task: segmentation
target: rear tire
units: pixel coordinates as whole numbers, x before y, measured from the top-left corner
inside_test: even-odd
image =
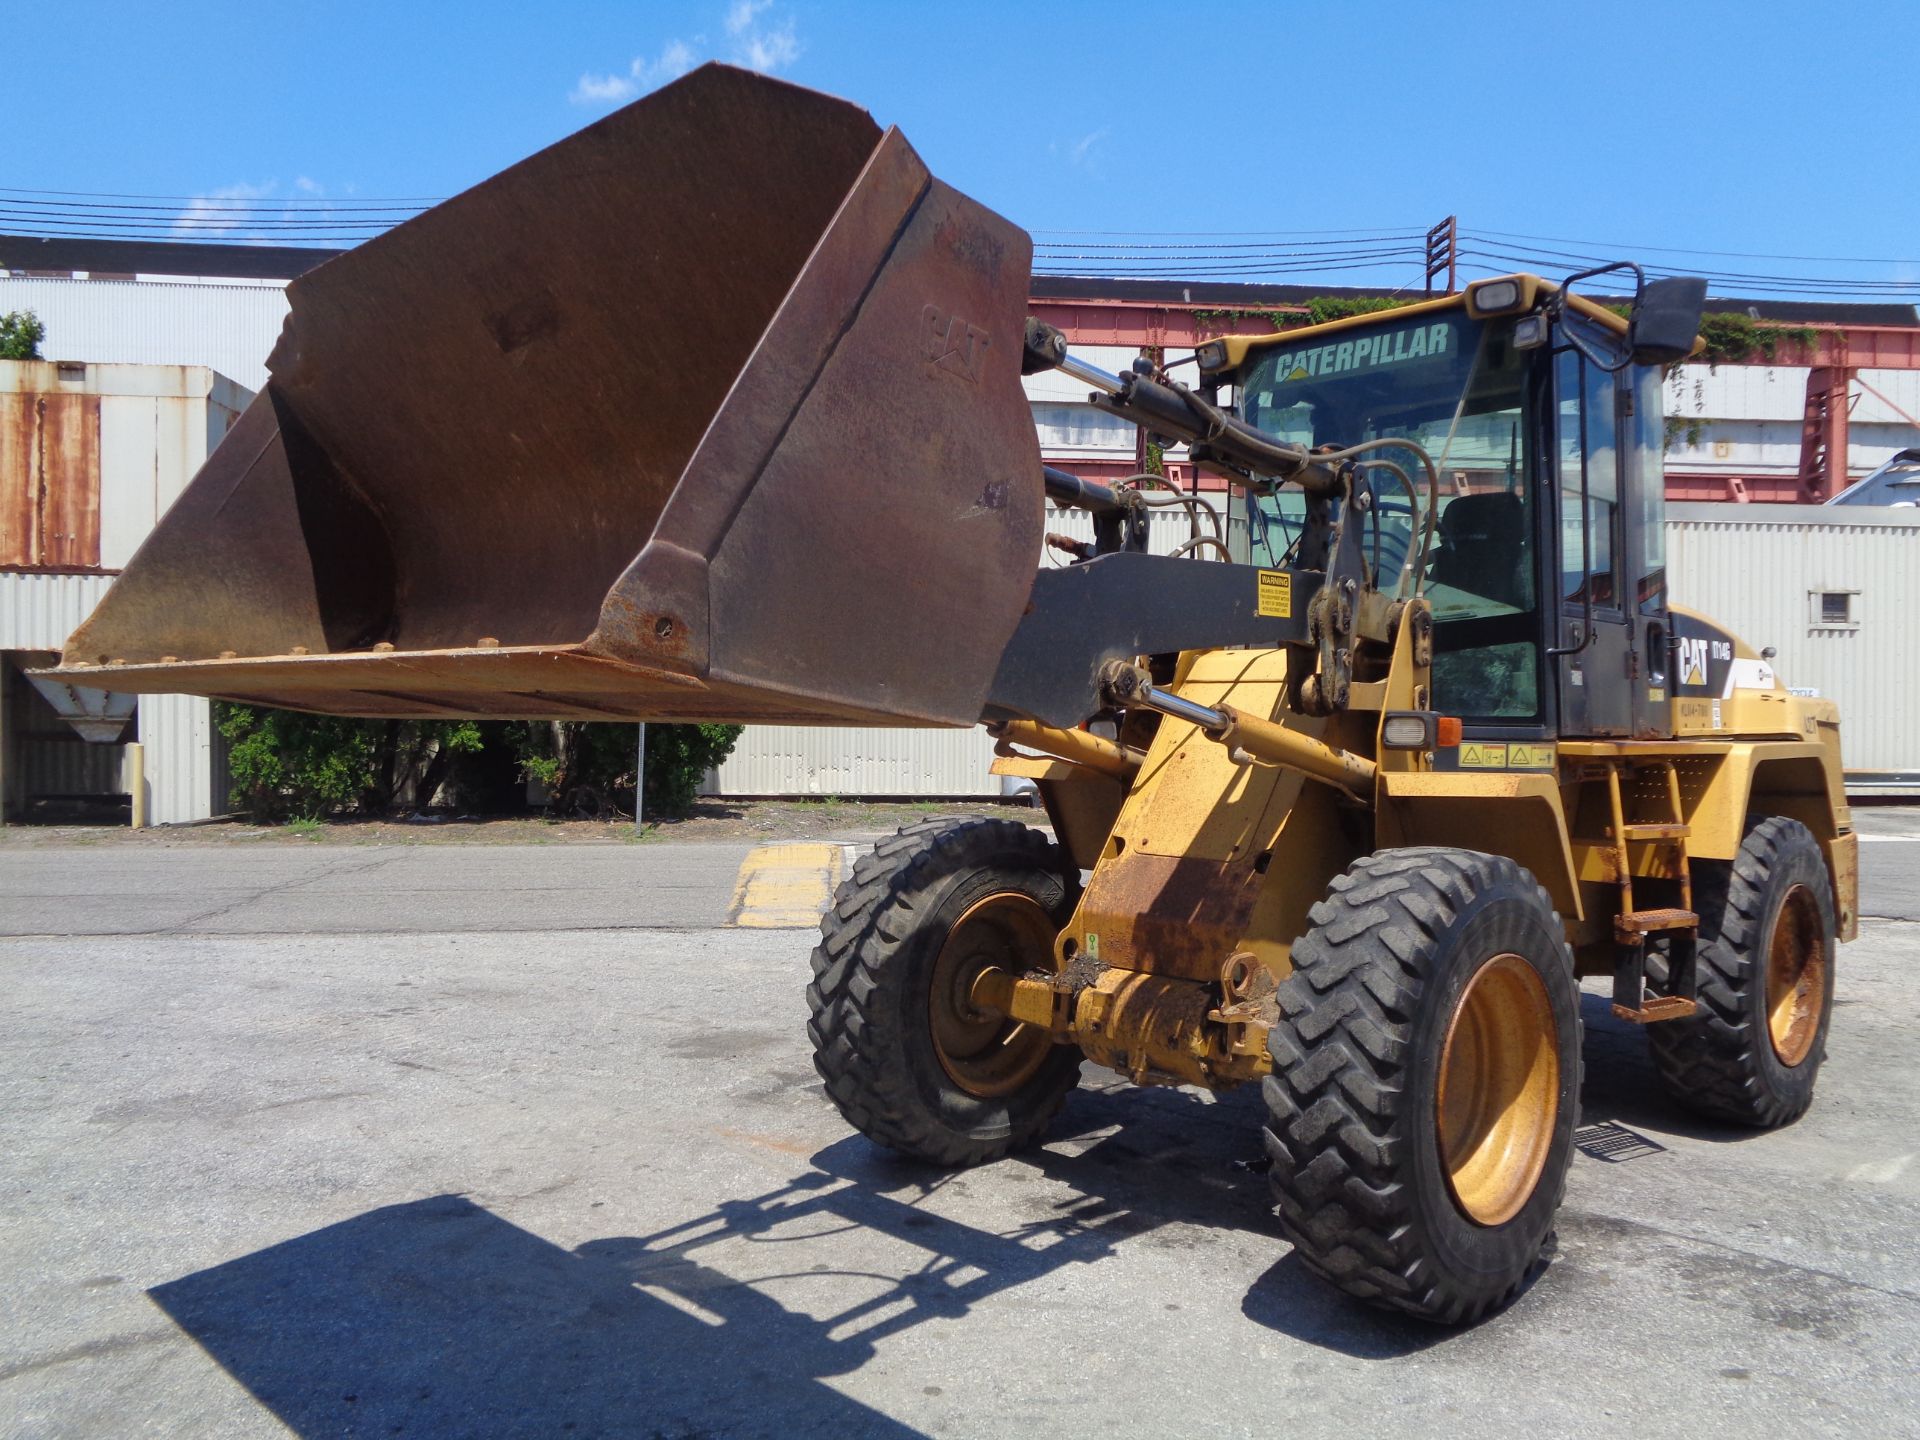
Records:
[[[1082,1055],[1076,1047],[1054,1044],[1047,1032],[970,1009],[968,978],[986,963],[1018,973],[1053,966],[1052,938],[1071,918],[1079,887],[1059,848],[1027,825],[992,818],[959,822],[936,820],[903,829],[859,861],[825,916],[807,994],[814,1059],[829,1096],[849,1123],[873,1141],[907,1156],[954,1167],[986,1163],[1034,1140],[1051,1121],[1078,1080]]]
[[[1694,864],[1694,897],[1700,925],[1697,947],[1697,1014],[1647,1026],[1647,1038],[1654,1065],[1668,1094],[1683,1107],[1708,1118],[1762,1128],[1777,1128],[1798,1119],[1811,1104],[1832,1010],[1836,932],[1831,884],[1819,843],[1805,825],[1783,816],[1753,820],[1733,861]],[[1665,960],[1649,956],[1649,979],[1657,989],[1666,983]]]
[[[1293,974],[1279,989],[1280,1017],[1269,1038],[1274,1070],[1263,1083],[1272,1182],[1283,1229],[1307,1267],[1354,1296],[1444,1324],[1468,1323],[1509,1300],[1543,1264],[1572,1152],[1581,1067],[1578,992],[1562,923],[1534,878],[1509,859],[1456,848],[1417,847],[1381,852],[1355,862],[1310,913],[1311,931],[1292,948]]]

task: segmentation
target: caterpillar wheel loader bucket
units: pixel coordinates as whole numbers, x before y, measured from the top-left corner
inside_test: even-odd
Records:
[[[1031,246],[1026,233],[933,178],[904,139],[849,103],[736,69],[710,64],[294,282],[270,381],[68,645],[59,676],[122,692],[192,692],[331,713],[971,725],[1031,590],[1042,538],[1042,463],[1019,379]]]

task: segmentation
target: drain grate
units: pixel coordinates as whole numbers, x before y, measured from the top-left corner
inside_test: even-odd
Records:
[[[1666,1152],[1666,1147],[1616,1122],[1606,1121],[1583,1126],[1575,1131],[1574,1142],[1581,1153],[1595,1159],[1610,1163],[1618,1163]]]

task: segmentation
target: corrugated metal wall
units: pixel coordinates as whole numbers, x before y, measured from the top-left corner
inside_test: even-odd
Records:
[[[1713,617],[1755,648],[1776,647],[1776,668],[1788,686],[1814,688],[1841,705],[1843,757],[1849,772],[1920,772],[1920,551],[1920,510],[1878,508],[1690,504],[1669,506],[1669,569],[1675,602]],[[1854,628],[1820,625],[1816,596],[1828,591],[1853,592]]]
[[[45,575],[0,571],[0,649],[60,651],[71,633],[85,620],[110,586],[111,577],[102,575]]]
[[[138,708],[139,736],[146,748],[145,775],[150,820],[156,824],[191,822],[226,812],[229,780],[224,746],[213,729],[210,701],[199,697],[170,695],[141,697]]]
[[[0,276],[0,312],[31,309],[47,327],[40,349],[47,360],[207,366],[257,392],[267,380],[265,363],[289,309],[284,290],[277,284],[253,285],[150,281],[114,281]]]
[[[747,727],[733,753],[709,778],[704,793],[723,796],[832,795],[989,797],[1001,794],[1000,779],[989,773],[994,743],[983,730],[884,730],[758,725]],[[1149,549],[1163,555],[1190,537],[1190,525],[1184,509],[1157,510],[1149,518]],[[1083,512],[1048,509],[1045,529],[1092,540],[1092,520]]]
[[[209,702],[194,696],[149,696],[138,701],[138,736],[144,745],[151,822],[178,823],[205,819],[226,811],[226,766],[222,747],[212,728]],[[98,575],[32,575],[0,571],[0,651],[38,653],[10,656],[19,665],[58,651],[109,588],[113,577]],[[17,805],[26,795],[125,794],[125,746],[88,744],[55,732],[43,737],[7,735],[7,792]],[[14,685],[27,689],[24,677],[15,677]]]

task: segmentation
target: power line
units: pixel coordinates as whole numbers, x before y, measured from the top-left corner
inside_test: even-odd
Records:
[[[175,206],[124,205],[89,202],[70,202],[18,198],[0,187],[0,204],[63,213],[100,211],[110,216],[119,215],[198,213],[222,213],[243,215],[357,213],[395,214],[409,216],[421,213],[424,206],[380,206],[327,202],[296,205],[283,201],[257,204],[223,205],[196,199]]]
[[[1920,265],[1918,260],[1833,256],[1814,256],[1752,252],[1733,252],[1681,247],[1621,244],[1614,242],[1592,242],[1573,240],[1562,237],[1541,236],[1491,230],[1474,232],[1486,236],[1508,239],[1543,241],[1554,244],[1593,245],[1597,248],[1616,251],[1697,255],[1720,258],[1746,258],[1818,263]]]
[[[73,197],[104,200],[118,199],[170,201],[185,205],[201,199],[214,198],[257,202],[263,204],[290,205],[331,204],[325,197],[266,197],[222,196],[216,197],[34,189],[0,186],[0,194]],[[448,196],[430,197],[355,197],[356,202],[384,206],[429,206],[438,204]]]
[[[347,242],[376,237],[311,234],[306,232],[277,233],[270,237],[262,237],[239,230],[223,238],[204,234],[184,235],[171,229],[159,228],[149,231],[102,236],[97,229],[56,226],[37,226],[23,233],[16,231],[17,239],[90,239],[108,242],[171,242],[187,245],[241,244],[270,245],[303,240],[324,242],[336,248],[343,248]]]
[[[1666,267],[1647,266],[1648,272],[1661,275],[1685,273],[1722,285],[1760,285],[1798,287],[1824,294],[1845,294],[1920,293],[1920,281],[1863,279],[1841,277],[1776,274],[1756,272],[1710,270],[1694,267],[1677,270]],[[1474,248],[1470,246],[1460,252],[1523,266],[1536,265],[1544,258],[1586,266],[1603,260],[1602,255],[1540,250],[1534,247],[1518,246],[1494,249]],[[1468,235],[1469,242],[1478,237]]]
[[[1327,229],[1295,231],[1126,231],[1059,229],[1034,229],[1028,233],[1035,235],[1083,235],[1103,237],[1127,237],[1217,239],[1254,238],[1285,239],[1298,236],[1347,235],[1368,235],[1380,233],[1376,228],[1363,228],[1353,229]],[[1402,237],[1395,231],[1395,238],[1424,238],[1425,229],[1409,230]]]
[[[83,223],[90,228],[116,231],[133,230],[145,231],[160,229],[189,232],[269,232],[285,229],[355,231],[364,234],[383,233],[393,226],[349,221],[293,220],[273,223],[220,219],[198,219],[185,215],[172,220],[162,219],[111,221],[88,220]],[[83,222],[63,217],[51,217],[32,212],[15,212],[0,205],[0,220],[38,224],[78,225]]]
[[[1221,251],[1263,251],[1280,244],[1301,250],[1339,248],[1360,245],[1398,243],[1403,245],[1421,242],[1424,236],[1395,233],[1354,232],[1357,237],[1325,240],[1296,240],[1277,238],[1264,242],[1232,242],[1165,244],[1141,243],[1106,243],[1095,241],[1035,241],[1036,250],[1075,250],[1153,255]]]

